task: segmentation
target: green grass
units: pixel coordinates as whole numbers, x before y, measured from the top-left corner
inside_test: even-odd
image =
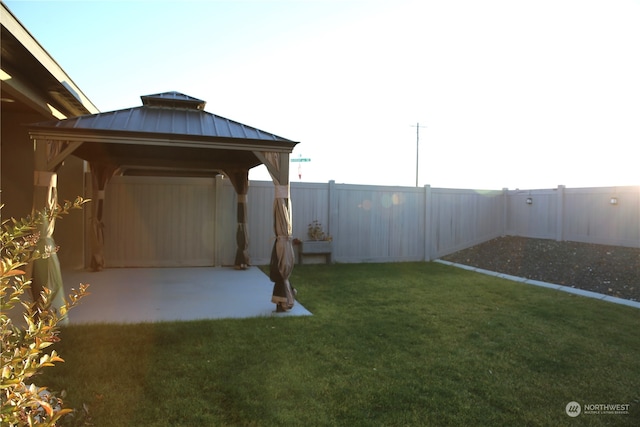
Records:
[[[94,426],[263,426],[288,425],[399,426],[416,425],[487,426],[637,425],[640,421],[640,310],[498,279],[434,263],[297,266],[292,277],[301,303],[315,315],[308,317],[265,318],[130,325],[68,326],[56,348],[67,361],[51,369],[37,382],[68,391],[67,405],[78,408],[88,404]],[[565,405],[572,400],[582,403],[630,403],[630,415],[582,415],[576,420],[565,415]]]

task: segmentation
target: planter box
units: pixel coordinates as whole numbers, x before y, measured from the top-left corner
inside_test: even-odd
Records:
[[[332,263],[332,241],[305,241],[301,242],[299,250],[299,263],[303,264],[306,257],[308,261],[312,257],[316,258],[324,256],[326,263]]]

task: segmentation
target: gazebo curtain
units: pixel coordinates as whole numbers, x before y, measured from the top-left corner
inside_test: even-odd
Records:
[[[56,246],[53,236],[55,228],[55,218],[50,218],[43,213],[38,229],[40,236],[37,246],[39,251],[48,256],[35,260],[32,265],[30,273],[32,277],[31,290],[33,301],[40,301],[40,295],[45,287],[52,291],[53,298],[51,304],[56,310],[64,305],[64,291],[59,262],[56,252]],[[41,211],[46,208],[49,212],[57,206],[57,173],[45,171],[34,171],[34,211]],[[67,317],[61,320],[63,324],[68,323]]]
[[[280,185],[276,184],[275,189],[274,212],[274,229],[276,237],[272,251],[270,266],[270,278],[274,283],[274,287],[272,297],[272,302],[279,306],[280,309],[289,310],[294,306],[295,298],[295,292],[289,281],[289,278],[294,266],[295,258],[292,243],[292,229],[291,206],[289,194],[289,185]]]
[[[237,249],[234,264],[237,269],[245,269],[250,263],[250,259],[248,250],[249,242],[247,221],[248,223],[247,212],[247,196],[249,184],[248,170],[245,170],[232,173],[227,173],[237,194],[237,222],[236,239]]]
[[[291,209],[288,166],[289,158],[278,153],[263,153],[271,166],[270,170],[275,186],[274,208],[273,206],[275,239],[271,255],[270,270],[270,278],[274,283],[272,302],[276,304],[279,311],[288,310],[294,306],[295,300],[295,290],[289,280],[295,261],[295,257],[292,242],[292,213]]]
[[[92,182],[92,194],[93,198],[91,224],[91,255],[90,266],[93,271],[99,271],[105,268],[104,249],[104,223],[102,222],[104,211],[105,189],[108,181],[113,175],[116,169],[114,166],[106,164],[94,162],[90,162]]]

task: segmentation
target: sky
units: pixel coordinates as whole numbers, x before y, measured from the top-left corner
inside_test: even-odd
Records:
[[[291,158],[310,158],[309,162],[291,163],[291,181],[411,186],[417,185],[450,188],[497,189],[525,189],[640,185],[640,0],[362,0],[60,1],[3,1],[101,112],[141,106],[140,96],[174,90],[207,101],[204,110],[298,142]],[[250,179],[270,180],[263,165],[250,171]]]

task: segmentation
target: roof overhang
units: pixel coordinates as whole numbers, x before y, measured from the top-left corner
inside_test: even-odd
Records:
[[[44,117],[63,119],[67,117],[96,113],[99,111],[84,94],[60,66],[16,18],[3,3],[0,3],[1,40],[2,58],[0,78],[0,84],[3,101],[2,108],[6,110],[25,108],[39,112]]]
[[[225,149],[229,150],[286,152],[291,153],[297,142],[277,141],[268,141],[252,139],[215,137],[188,135],[178,135],[155,133],[123,132],[113,131],[89,132],[81,130],[74,130],[55,128],[37,127],[31,127],[29,133],[33,139],[55,140],[69,142],[82,142],[100,144],[117,144],[124,145],[180,147],[211,149]]]

